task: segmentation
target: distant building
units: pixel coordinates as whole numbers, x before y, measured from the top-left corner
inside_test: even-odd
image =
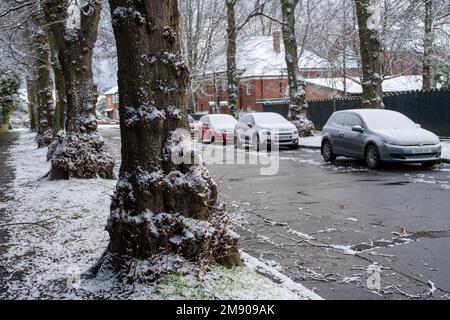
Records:
[[[118,88],[117,86],[112,88],[104,93],[105,99],[105,117],[115,120],[119,120],[119,97]]]
[[[285,98],[287,85],[287,69],[285,61],[284,48],[280,31],[275,31],[272,37],[262,36],[252,37],[239,41],[237,47],[237,66],[240,82],[240,103],[241,111],[263,111],[263,105],[262,101]],[[228,98],[227,89],[226,62],[226,53],[222,53],[215,58],[206,69],[202,75],[195,76],[195,80],[199,89],[196,91],[197,111],[208,111],[212,104],[220,107],[221,112],[227,112],[227,102]],[[299,63],[300,73],[305,79],[320,78],[329,78],[337,75],[336,68],[331,63],[312,52],[307,50],[302,53]],[[339,94],[328,87],[325,87],[311,83],[307,83],[306,92],[306,99],[329,98],[339,96]],[[353,76],[358,76],[360,71],[357,62],[348,58],[346,74]]]

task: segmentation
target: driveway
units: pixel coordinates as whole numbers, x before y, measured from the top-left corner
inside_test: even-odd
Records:
[[[334,164],[323,164],[319,151],[304,149],[292,150],[283,150],[279,152],[280,167],[277,175],[267,176],[260,175],[260,166],[247,164],[233,165],[214,164],[208,166],[219,186],[219,190],[228,208],[238,219],[238,231],[241,236],[240,245],[244,250],[313,290],[326,299],[375,299],[450,298],[450,257],[448,250],[450,243],[450,165],[443,164],[429,171],[414,165],[383,168],[379,170],[367,170],[361,162],[346,159],[338,161]],[[118,128],[101,128],[101,132],[115,157],[120,158],[120,134]],[[375,267],[381,269],[380,286],[366,286],[369,275],[367,268],[376,262]],[[246,154],[242,149],[237,152]]]

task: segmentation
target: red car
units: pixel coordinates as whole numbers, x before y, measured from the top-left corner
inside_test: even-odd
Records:
[[[199,142],[208,142],[206,143],[222,142],[223,144],[227,144],[227,141],[233,143],[234,137],[234,129],[237,122],[232,116],[225,114],[209,114],[201,117],[197,125],[198,137]]]

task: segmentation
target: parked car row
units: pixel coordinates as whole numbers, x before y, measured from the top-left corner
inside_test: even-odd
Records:
[[[384,162],[399,163],[420,163],[424,166],[430,167],[438,163],[441,155],[441,145],[438,137],[433,133],[422,128],[407,117],[396,111],[373,109],[354,109],[333,113],[324,127],[321,148],[321,154],[326,162],[334,162],[337,157],[344,156],[364,160],[369,168],[377,168]],[[258,151],[262,145],[268,149],[273,145],[297,148],[299,140],[299,133],[296,126],[277,113],[265,112],[244,113],[238,121],[228,114],[206,114],[200,116],[197,123],[192,116],[188,116],[192,137],[203,143],[213,143],[232,144],[236,147],[255,147]]]
[[[293,147],[297,147],[299,137],[297,128],[293,124],[277,113],[265,112],[257,112],[251,113],[243,114],[238,121],[230,115],[224,114],[210,114],[202,116],[195,125],[192,118],[190,121],[191,132],[193,136],[196,130],[196,136],[198,141],[204,143],[212,143],[233,144],[237,147],[246,146],[258,149],[262,146],[267,147],[275,144],[280,146]]]

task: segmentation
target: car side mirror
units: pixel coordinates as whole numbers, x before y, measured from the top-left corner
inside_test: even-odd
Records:
[[[416,123],[416,127],[419,128],[421,128],[421,124]]]
[[[250,128],[254,127],[253,126],[252,123],[248,122],[245,124]]]
[[[352,127],[352,131],[356,132],[360,132],[360,133],[364,132],[364,128],[360,125],[356,125]]]

